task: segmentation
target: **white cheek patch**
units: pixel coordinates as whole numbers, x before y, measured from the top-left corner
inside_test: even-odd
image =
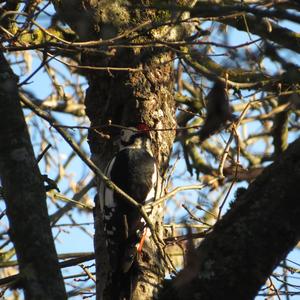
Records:
[[[130,128],[122,129],[121,132],[121,144],[127,144],[130,140],[133,135],[136,134],[137,131],[136,128],[132,127],[128,127]]]

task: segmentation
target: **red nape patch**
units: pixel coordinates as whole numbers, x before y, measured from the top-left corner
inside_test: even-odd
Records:
[[[142,131],[146,131],[147,133],[150,129],[147,124],[143,123],[139,123],[137,126],[137,130]]]

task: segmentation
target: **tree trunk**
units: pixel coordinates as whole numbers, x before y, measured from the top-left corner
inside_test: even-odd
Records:
[[[170,153],[175,135],[175,131],[171,130],[161,131],[157,129],[176,128],[175,113],[175,103],[173,97],[174,84],[173,67],[174,51],[165,47],[158,48],[146,47],[121,47],[128,42],[147,42],[155,39],[168,40],[174,40],[179,39],[191,31],[193,25],[187,22],[176,26],[165,26],[155,29],[155,25],[187,17],[187,13],[182,13],[172,16],[171,12],[143,10],[144,1],[130,1],[126,2],[101,0],[87,3],[65,1],[55,2],[56,8],[59,14],[79,35],[81,40],[92,39],[110,42],[113,37],[123,36],[115,41],[119,41],[120,47],[99,46],[99,51],[88,51],[82,54],[82,64],[86,66],[93,66],[103,68],[86,73],[89,83],[85,101],[87,114],[91,122],[91,129],[89,135],[89,141],[93,160],[102,171],[116,151],[114,140],[118,135],[118,130],[113,126],[108,126],[109,123],[126,126],[141,122],[146,123],[152,130],[153,151],[161,173],[165,171],[168,164]],[[136,288],[133,294],[133,299],[152,299],[157,292],[160,285],[164,278],[165,266],[155,244],[150,240],[145,243],[143,252],[139,259],[140,274]],[[95,247],[97,282],[97,298],[112,299],[111,292],[113,288],[108,280],[110,268],[103,229],[102,213],[96,200],[95,211]],[[163,215],[159,215],[153,223],[162,224]],[[183,5],[193,1],[180,1]],[[82,9],[81,16],[76,12]],[[162,225],[159,233],[162,237]],[[131,30],[138,27],[142,29]]]
[[[115,73],[111,75],[105,72],[91,78],[86,100],[87,111],[92,127],[104,124],[111,120],[113,124],[129,125],[136,122],[143,122],[150,125],[152,129],[174,128],[174,103],[172,94],[173,84],[172,67],[170,63],[172,56],[167,52],[157,53],[151,52],[147,53],[144,62],[140,63],[144,51],[136,55],[127,51],[122,51],[116,59],[116,65],[121,61],[126,61],[129,56],[128,63],[136,61],[135,65],[130,64],[131,67],[139,67],[145,71],[130,73]],[[156,246],[152,243],[147,243],[140,262],[141,272],[140,285],[135,291],[133,299],[152,299],[155,291],[164,277],[164,266],[157,252]],[[96,211],[96,221],[95,246],[98,280],[99,285],[106,285],[107,272],[104,268],[106,258],[103,237],[103,228],[101,222],[101,213],[97,202]],[[102,170],[114,153],[112,139],[104,140],[95,133],[90,135],[90,143],[94,160]],[[153,131],[154,151],[161,171],[167,162],[174,135],[173,131]],[[114,137],[114,128],[108,128],[107,133]],[[160,220],[155,220],[162,224],[162,215]],[[104,288],[98,287],[98,291]],[[106,299],[111,299],[108,295]]]
[[[58,264],[58,261],[50,226],[46,203],[46,196],[42,178],[37,165],[19,100],[17,82],[17,78],[12,72],[4,56],[0,53],[0,72],[1,80],[0,91],[1,95],[0,108],[0,176],[7,210],[6,211],[10,226],[9,233],[15,247],[20,269],[21,278],[17,286],[24,288],[25,298],[32,300],[66,299],[65,288]]]

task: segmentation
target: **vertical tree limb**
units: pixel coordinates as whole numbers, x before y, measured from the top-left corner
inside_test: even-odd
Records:
[[[9,232],[15,247],[20,269],[21,278],[18,286],[24,289],[26,299],[35,300],[66,299],[65,288],[59,267],[46,206],[46,196],[42,178],[37,165],[19,100],[17,85],[17,79],[10,68],[5,58],[1,52],[0,57],[0,93],[1,97],[0,106],[0,175],[10,228]]]

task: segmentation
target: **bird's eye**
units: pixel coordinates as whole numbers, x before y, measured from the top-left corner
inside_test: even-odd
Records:
[[[124,136],[125,132],[122,130],[120,134],[120,136]]]

